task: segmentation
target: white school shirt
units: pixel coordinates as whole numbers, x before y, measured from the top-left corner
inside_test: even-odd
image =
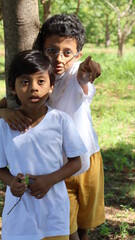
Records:
[[[67,157],[71,158],[79,155],[87,151],[75,127],[71,118],[66,114],[60,111],[49,108],[48,112],[40,123],[21,135],[19,131],[13,131],[3,119],[0,119],[0,168],[8,166],[11,174],[15,176],[19,173],[37,175],[47,174],[55,171],[59,169],[63,166],[63,150]],[[43,198],[38,200],[30,195],[28,190],[24,193],[21,200],[9,215],[6,215],[9,211],[18,200],[19,198],[12,195],[8,186],[6,192],[5,203],[2,216],[2,240],[39,240],[45,237],[65,235],[69,235],[69,200],[67,191],[64,180],[53,186]]]
[[[89,162],[89,157],[100,150],[100,148],[98,144],[98,139],[95,131],[92,124],[92,120],[90,106],[89,106],[96,91],[94,85],[89,82],[88,85],[88,95],[84,94],[84,93],[81,86],[80,85],[77,80],[77,73],[80,62],[77,62],[73,64],[72,68],[68,71],[59,76],[56,77],[56,81],[55,84],[53,91],[50,96],[50,98],[47,104],[53,108],[55,108],[61,110],[65,112],[71,116],[80,135],[88,151],[88,153],[83,155],[81,155],[82,164],[82,168],[76,175],[85,171],[89,168],[90,160]]]

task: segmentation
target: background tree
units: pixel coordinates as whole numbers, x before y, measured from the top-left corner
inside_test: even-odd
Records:
[[[3,17],[2,16],[2,0],[0,0],[0,21],[1,21]]]
[[[131,32],[133,25],[135,22],[135,2],[132,0],[126,1],[122,1],[118,3],[117,4],[117,5],[112,3],[112,1],[104,0],[115,12],[117,16],[117,27],[118,45],[118,56],[122,56],[123,54],[123,48],[125,41],[127,37]],[[124,10],[123,8],[124,6]]]
[[[50,16],[51,10],[51,6],[52,0],[41,0],[41,4],[43,5],[43,19],[45,20]]]
[[[33,42],[37,35],[39,28],[39,20],[38,1],[36,0],[28,0],[30,1],[25,0],[21,1],[17,0],[2,0],[2,8],[3,16],[4,28],[5,50],[5,75],[6,83],[7,99],[8,107],[14,107],[15,105],[15,101],[13,101],[13,96],[10,91],[7,84],[7,74],[9,66],[14,55],[23,50],[30,49],[32,46]]]

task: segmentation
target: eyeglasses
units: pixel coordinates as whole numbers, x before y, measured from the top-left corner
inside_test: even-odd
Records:
[[[53,58],[57,58],[59,54],[63,59],[68,59],[66,60],[71,59],[75,57],[78,56],[79,52],[75,53],[77,54],[72,54],[74,53],[70,50],[59,51],[58,49],[54,48],[45,48],[44,52],[46,56],[47,55],[49,57]]]

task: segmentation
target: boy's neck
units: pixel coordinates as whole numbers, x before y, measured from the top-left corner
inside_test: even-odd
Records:
[[[31,127],[33,127],[40,123],[42,119],[43,119],[46,114],[48,110],[48,107],[47,106],[43,106],[45,107],[39,110],[40,109],[34,109],[34,112],[33,110],[31,111],[27,109],[21,109],[21,110],[24,115],[32,120]]]

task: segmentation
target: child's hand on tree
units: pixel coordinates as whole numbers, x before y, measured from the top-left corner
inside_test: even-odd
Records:
[[[5,108],[1,108],[0,111],[0,117],[1,117],[7,122],[11,129],[12,128],[13,130],[17,130],[21,132],[22,132],[26,131],[29,127],[32,120],[24,115],[19,109],[17,110],[9,109]]]
[[[23,195],[27,188],[27,185],[25,181],[25,176],[23,174],[19,173],[18,172],[17,176],[14,177],[10,185],[10,190],[13,196],[17,197],[21,197]]]
[[[81,85],[85,85],[86,84],[90,81],[92,83],[93,83],[95,79],[101,75],[101,69],[100,64],[91,60],[91,56],[88,56],[85,60],[85,61],[80,64],[78,71],[77,77],[78,81]]]
[[[46,174],[48,175],[40,175],[36,176],[32,175],[29,175],[29,184],[28,186],[31,191],[30,194],[34,197],[38,199],[40,199],[44,197],[44,196],[54,184],[53,185],[53,180],[49,175],[51,174]]]

